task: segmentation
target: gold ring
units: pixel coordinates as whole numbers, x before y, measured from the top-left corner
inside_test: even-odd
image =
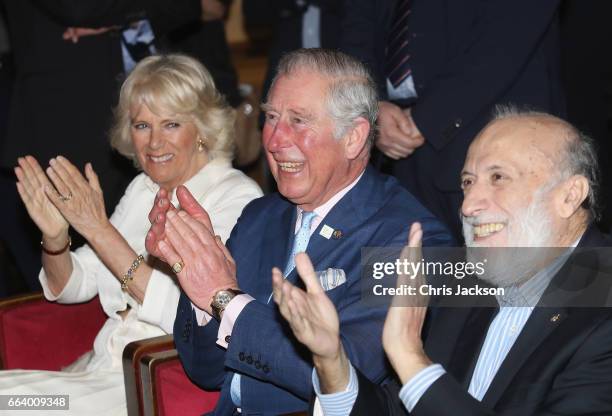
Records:
[[[68,195],[65,196],[60,194],[59,196],[61,201],[65,202],[71,200],[72,196],[73,196],[70,190],[68,194]]]
[[[184,265],[184,262],[182,260],[173,264],[172,267],[173,272],[176,274],[180,273],[183,269]]]

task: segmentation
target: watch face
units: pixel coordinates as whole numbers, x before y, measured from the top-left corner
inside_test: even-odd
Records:
[[[215,302],[218,307],[225,307],[230,302],[233,297],[233,293],[224,290],[217,293],[215,297]]]

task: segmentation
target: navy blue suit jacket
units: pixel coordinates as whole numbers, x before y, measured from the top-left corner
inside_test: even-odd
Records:
[[[278,194],[272,194],[254,201],[247,206],[232,233],[227,245],[236,262],[238,284],[241,289],[255,298],[240,314],[235,323],[227,351],[216,345],[219,324],[214,320],[205,326],[198,326],[189,299],[183,294],[179,303],[174,330],[176,346],[187,374],[205,389],[222,389],[215,415],[231,415],[234,409],[230,394],[230,382],[234,372],[241,373],[241,406],[243,414],[277,415],[306,409],[312,391],[311,378],[312,366],[309,352],[295,339],[273,301],[267,302],[272,291],[271,270],[274,265],[282,269],[286,263],[293,241],[297,207]],[[370,379],[377,382],[383,380],[388,373],[381,342],[382,327],[386,311],[384,307],[367,307],[361,301],[360,267],[361,248],[365,246],[401,246],[405,243],[410,223],[420,221],[424,230],[424,245],[450,245],[452,241],[446,229],[392,178],[380,174],[368,167],[359,182],[335,205],[312,235],[307,250],[316,270],[331,268],[344,269],[347,282],[326,292],[339,312],[342,342],[353,364]],[[342,237],[326,239],[318,233],[324,224],[342,232]],[[287,278],[294,282],[299,280],[295,270]]]

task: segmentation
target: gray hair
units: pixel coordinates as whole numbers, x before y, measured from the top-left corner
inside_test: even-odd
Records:
[[[130,106],[137,104],[144,104],[153,112],[159,115],[168,113],[177,115],[180,119],[194,123],[211,159],[217,157],[232,158],[234,146],[234,127],[235,111],[227,105],[223,97],[216,88],[211,75],[203,65],[193,58],[178,54],[150,56],[139,62],[122,85],[118,104],[114,112],[114,123],[110,133],[112,146],[121,154],[133,160],[136,165],[137,160],[131,137],[131,123]],[[194,136],[194,150],[196,145]]]
[[[511,118],[541,118],[549,120],[560,125],[565,134],[565,144],[558,168],[555,184],[574,175],[583,176],[588,181],[589,189],[587,197],[582,203],[582,207],[588,211],[590,221],[600,220],[601,210],[599,198],[600,186],[600,174],[597,153],[597,146],[593,139],[566,121],[547,113],[535,111],[527,108],[520,108],[511,104],[497,105],[494,110],[492,120],[489,124],[499,120]]]
[[[271,85],[281,76],[291,75],[303,70],[311,70],[330,78],[330,84],[326,97],[326,106],[335,125],[334,137],[340,140],[353,126],[355,120],[359,117],[365,118],[370,123],[370,131],[366,142],[370,148],[373,144],[376,134],[376,121],[378,113],[378,98],[376,86],[370,74],[364,65],[356,59],[336,50],[312,48],[308,49],[298,49],[283,56],[277,67],[277,72]]]

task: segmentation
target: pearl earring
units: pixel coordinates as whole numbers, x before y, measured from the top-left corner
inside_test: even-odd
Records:
[[[198,138],[197,141],[197,148],[199,152],[200,152],[204,151],[205,147],[205,145],[204,141],[200,138]]]

